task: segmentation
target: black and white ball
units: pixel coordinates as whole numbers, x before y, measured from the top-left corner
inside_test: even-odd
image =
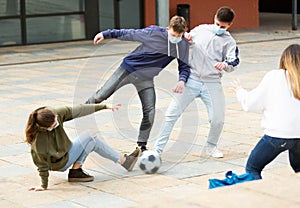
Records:
[[[138,165],[142,171],[146,173],[147,174],[153,174],[157,172],[161,165],[161,159],[159,155],[156,151],[147,150],[143,152],[142,153],[138,161]]]

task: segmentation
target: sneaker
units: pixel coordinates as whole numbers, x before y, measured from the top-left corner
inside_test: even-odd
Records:
[[[204,151],[206,155],[216,158],[223,158],[223,154],[222,152],[218,150],[216,146],[206,146]]]
[[[140,147],[141,151],[142,152],[143,152],[147,150],[148,150],[146,146],[144,145],[143,145]]]
[[[68,179],[69,182],[89,182],[94,180],[94,177],[90,175],[85,172],[80,168],[78,169],[71,169],[69,170]]]
[[[128,156],[139,157],[140,156],[142,149],[138,147],[136,147],[136,149]]]
[[[124,157],[125,157],[125,161],[121,164],[127,171],[132,171],[133,168],[136,163],[141,152],[140,148],[137,147],[130,155],[125,154]]]

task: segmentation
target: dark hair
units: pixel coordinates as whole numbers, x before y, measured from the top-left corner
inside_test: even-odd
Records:
[[[231,23],[233,20],[235,16],[235,14],[233,10],[229,7],[222,7],[218,9],[216,15],[217,19],[222,22]]]
[[[169,26],[169,27],[173,29],[174,32],[181,33],[186,32],[187,28],[187,24],[185,19],[183,17],[179,16],[173,16],[170,21]]]
[[[55,121],[55,115],[51,110],[47,109],[44,107],[42,107],[32,112],[29,116],[25,132],[26,136],[26,142],[30,144],[34,141],[36,134],[40,126],[41,127],[47,128],[50,127]]]

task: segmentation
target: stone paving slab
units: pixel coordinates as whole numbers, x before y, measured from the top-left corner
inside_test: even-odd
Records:
[[[243,112],[230,88],[230,82],[238,77],[247,89],[255,87],[267,71],[277,68],[282,50],[289,44],[299,42],[298,31],[286,34],[284,32],[272,34],[264,31],[248,31],[235,34],[240,45],[241,63],[238,71],[224,75],[223,83],[226,100],[226,119],[220,145],[225,157],[221,159],[206,158],[202,154],[208,131],[207,113],[202,102],[198,100],[186,110],[183,117],[177,122],[166,149],[162,157],[163,163],[157,175],[146,175],[137,166],[129,174],[121,166],[91,154],[84,165],[85,170],[95,176],[95,181],[87,183],[67,183],[67,173],[50,172],[50,185],[48,191],[36,193],[26,191],[28,187],[39,184],[40,180],[36,168],[31,160],[28,145],[24,143],[24,131],[28,114],[36,108],[45,105],[71,105],[84,102],[109,76],[125,54],[132,50],[138,44],[129,42],[108,41],[98,47],[92,45],[90,41],[0,48],[0,139],[0,207],[161,207],[283,207],[300,207],[300,203],[297,197],[299,184],[299,175],[295,174],[289,166],[286,153],[280,156],[263,171],[264,180],[212,190],[207,190],[209,178],[223,178],[226,171],[231,170],[242,175],[249,152],[264,133],[260,126],[261,115]],[[71,139],[87,128],[100,133],[98,135],[122,154],[130,152],[134,149],[141,115],[141,107],[133,86],[126,86],[109,99],[109,103],[121,102],[123,107],[116,113],[102,111],[94,115],[66,123],[65,128]],[[157,98],[157,113],[149,144],[150,149],[159,133],[165,111],[172,97],[172,90],[177,80],[177,65],[173,62],[155,79]]]

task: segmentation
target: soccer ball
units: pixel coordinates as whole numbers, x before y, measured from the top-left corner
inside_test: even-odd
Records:
[[[141,170],[147,174],[153,174],[157,172],[161,165],[161,159],[158,153],[154,151],[146,150],[147,151],[143,151],[140,157],[138,162],[138,166],[139,166]]]

